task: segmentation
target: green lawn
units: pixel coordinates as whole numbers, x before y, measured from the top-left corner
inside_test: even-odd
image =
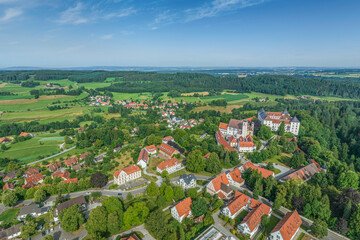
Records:
[[[13,208],[9,209],[4,212],[0,215],[0,221],[4,222],[1,224],[6,225],[13,222],[15,220],[16,220],[17,215],[20,210],[19,208]]]
[[[63,138],[57,133],[52,134],[40,134],[29,140],[22,142],[12,144],[8,145],[9,149],[4,152],[0,153],[0,157],[6,157],[28,162],[34,161],[47,156],[53,154],[60,152],[59,145],[64,142]]]
[[[107,87],[111,85],[111,83],[109,82],[89,82],[87,83],[79,83],[78,86],[80,87],[84,86],[85,88],[92,89]]]
[[[247,210],[243,210],[239,213],[240,214],[236,216],[234,220],[235,220],[235,226],[236,226],[241,223],[241,222],[249,212],[245,211]]]
[[[215,100],[223,99],[228,102],[234,101],[238,101],[240,100],[249,98],[249,96],[244,94],[220,94],[222,95],[214,96],[210,96],[200,97],[201,101],[205,102],[209,102]]]
[[[124,93],[112,92],[114,101],[115,100],[125,100],[129,99],[138,100],[145,100],[152,96],[151,95],[150,93]]]

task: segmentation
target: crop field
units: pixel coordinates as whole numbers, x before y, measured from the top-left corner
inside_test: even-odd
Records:
[[[0,153],[0,157],[5,157],[15,159],[22,161],[34,161],[43,157],[60,152],[59,145],[64,142],[64,137],[60,137],[58,133],[48,134],[40,134],[35,135],[32,139],[8,145],[9,149],[4,152]]]
[[[111,83],[109,82],[90,82],[88,83],[79,83],[76,85],[80,87],[84,86],[85,88],[92,89],[107,87],[111,85]]]
[[[238,101],[240,100],[249,98],[249,96],[242,94],[220,94],[222,95],[214,96],[204,97],[200,97],[201,100],[205,102],[209,102],[215,100],[223,99],[228,102],[234,101]]]
[[[113,94],[113,99],[116,100],[125,100],[129,99],[138,100],[145,100],[151,97],[151,93],[124,93],[112,92]]]
[[[4,122],[30,121],[38,120],[41,123],[45,123],[54,121],[69,120],[73,119],[82,114],[89,113],[91,107],[87,106],[85,107],[75,106],[76,107],[71,107],[67,109],[63,109],[52,111],[45,109],[35,110],[31,111],[15,112],[5,112],[0,115],[0,120]]]
[[[43,81],[35,80],[38,82],[42,85],[44,85],[48,83],[58,84],[62,86],[63,87],[67,87],[71,85],[74,87],[76,84],[76,82],[71,81],[67,79],[63,79],[59,80],[53,80]]]

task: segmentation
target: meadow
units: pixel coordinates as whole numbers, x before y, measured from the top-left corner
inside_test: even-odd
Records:
[[[0,157],[5,157],[15,159],[22,161],[29,162],[37,160],[47,156],[53,154],[60,152],[59,145],[64,142],[64,137],[62,137],[57,133],[51,133],[53,134],[45,133],[37,133],[33,138],[25,141],[7,145],[10,148],[4,152],[0,152]]]

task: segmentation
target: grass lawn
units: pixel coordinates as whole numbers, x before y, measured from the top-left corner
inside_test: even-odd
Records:
[[[235,228],[238,224],[242,223],[241,222],[249,212],[245,210],[243,210],[239,213],[240,214],[236,216],[234,220],[235,220],[235,226],[234,226]]]
[[[131,156],[131,152],[126,151],[126,152],[123,153],[122,152],[120,157],[115,157],[115,159],[114,160],[119,163],[119,167],[118,165],[117,169],[121,169],[126,167],[132,164],[133,164],[133,160]],[[111,170],[111,173],[113,173],[113,170]]]
[[[210,102],[214,100],[224,99],[225,101],[229,102],[234,101],[238,101],[240,100],[249,98],[249,96],[244,94],[222,94],[220,95],[214,96],[210,96],[200,97],[200,99],[204,102]]]
[[[151,97],[151,93],[145,92],[147,93],[124,93],[112,92],[113,94],[113,99],[116,100],[125,100],[129,99],[138,100],[145,100]]]
[[[0,154],[1,157],[6,157],[23,161],[29,162],[37,160],[49,155],[54,154],[60,152],[59,145],[64,142],[63,138],[56,133],[54,134],[38,134],[33,138],[29,140],[8,145],[9,149],[4,152]]]
[[[92,89],[107,87],[111,85],[111,83],[109,82],[89,82],[87,83],[78,83],[77,85],[80,87],[84,86],[85,88]]]
[[[275,163],[282,166],[290,168],[290,167],[281,162],[280,161],[280,160],[283,155],[278,155],[273,157],[268,159],[267,159],[263,162],[268,163],[270,162]],[[287,154],[286,156],[288,156]]]
[[[0,215],[0,221],[2,221],[4,226],[5,225],[8,224],[14,221],[15,220],[17,215],[20,210],[19,208],[12,208],[10,209],[9,209],[4,212]]]
[[[156,174],[158,173],[156,169],[157,165],[166,160],[164,159],[163,159],[155,157],[150,157],[148,169],[147,167],[147,171],[150,173]]]
[[[271,232],[275,227],[280,220],[281,219],[279,219],[276,217],[272,215],[271,215],[269,219],[269,221],[267,225],[265,227],[265,231],[267,234]]]

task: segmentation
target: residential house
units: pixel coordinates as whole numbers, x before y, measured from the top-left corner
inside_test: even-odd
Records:
[[[26,189],[34,187],[38,184],[43,182],[43,178],[44,179],[42,174],[41,173],[37,173],[39,174],[35,174],[30,176],[26,178],[25,177],[25,182],[24,182],[25,184],[21,187],[25,189]]]
[[[13,183],[9,182],[6,182],[3,187],[3,191],[8,190],[14,190],[15,187]]]
[[[258,171],[262,176],[264,178],[268,178],[266,177],[272,176],[274,177],[275,175],[273,171],[262,168],[258,166],[256,166],[251,162],[253,161],[249,161],[239,167],[240,172],[243,173],[248,169],[250,168],[250,169]]]
[[[230,151],[230,152],[232,151],[236,151],[225,139],[219,129],[215,134],[216,140],[218,145],[222,145],[224,149]]]
[[[122,146],[121,145],[117,145],[113,150],[113,152],[120,152],[122,148]]]
[[[178,184],[184,189],[195,188],[196,186],[196,178],[194,174],[188,174],[190,175],[184,174],[183,175],[179,177]]]
[[[164,143],[162,143],[159,147],[159,156],[160,154],[162,158],[169,159],[173,157],[173,155],[177,154],[180,152],[178,151],[172,147]]]
[[[11,141],[12,140],[6,137],[2,137],[0,140],[0,143],[7,143]]]
[[[236,187],[240,187],[244,184],[245,180],[241,177],[241,173],[239,169],[240,168],[234,168],[234,169],[226,174],[229,181],[229,184],[234,186]]]
[[[251,153],[255,151],[256,150],[256,146],[251,135],[247,135],[246,137],[242,137],[242,136],[239,137],[237,145],[238,145],[238,151],[241,152],[249,152]]]
[[[41,171],[39,169],[35,168],[31,168],[27,169],[24,173],[24,176],[27,177],[31,176],[35,174],[37,174]]]
[[[169,159],[164,161],[157,165],[157,172],[162,173],[165,169],[169,174],[177,171],[181,169],[181,163],[178,159],[174,157],[174,158]]]
[[[261,109],[258,113],[258,118],[261,122],[263,124],[270,127],[272,131],[278,131],[281,124],[282,123],[284,123],[285,131],[285,132],[289,132],[295,135],[298,135],[300,127],[300,122],[297,118],[295,115],[295,117],[291,117],[289,113],[286,109],[284,111],[280,112],[267,112],[263,109]]]
[[[168,137],[164,137],[162,140],[162,142],[166,144],[170,141],[174,141],[174,138],[171,136],[166,136]]]
[[[89,152],[87,152],[80,155],[80,160],[85,160],[85,159],[87,155],[91,155],[91,153]]]
[[[4,178],[3,177],[3,182],[5,182],[13,179],[16,178],[16,174],[18,171],[13,170],[9,172],[8,172]]]
[[[153,155],[157,153],[156,152],[157,150],[155,145],[149,145],[151,146],[147,146],[143,148],[148,152],[149,155]]]
[[[80,170],[83,166],[83,164],[79,164],[71,166],[71,169],[75,171],[76,171]]]
[[[229,217],[230,219],[234,219],[239,213],[247,207],[250,201],[250,197],[238,191],[235,194],[234,199],[223,208],[221,212],[222,212],[223,215]]]
[[[23,224],[24,223],[20,223],[18,224],[13,226],[2,231],[0,231],[0,239],[10,239],[17,238],[21,235],[21,231],[20,228]]]
[[[204,160],[206,160],[210,157],[211,153],[207,153],[207,154],[203,156]]]
[[[62,211],[67,208],[72,207],[74,205],[79,205],[79,211],[83,211],[86,210],[87,206],[87,204],[84,196],[81,196],[74,198],[64,202],[57,205],[56,210],[56,215],[57,215]]]
[[[21,132],[19,136],[27,137],[28,136],[32,137],[33,135],[29,133],[25,132]]]
[[[136,234],[132,234],[131,236],[120,238],[120,240],[140,240],[140,238],[138,238]]]
[[[232,197],[233,193],[232,189],[229,186],[229,181],[226,174],[224,172],[213,179],[208,183],[206,187],[206,191],[212,195],[217,194],[222,199],[229,199]]]
[[[142,166],[140,167],[144,168],[148,165],[149,161],[149,154],[148,152],[144,147],[140,152],[137,163],[137,165]]]
[[[61,182],[66,183],[74,183],[78,184],[78,179],[76,178],[69,178],[69,179],[61,181]]]
[[[79,162],[79,159],[76,157],[72,157],[70,158],[66,160],[65,159],[65,164],[66,166],[70,166]]]
[[[34,203],[31,204],[26,206],[21,207],[19,213],[17,217],[18,220],[25,219],[27,215],[30,215],[35,218],[39,216],[47,213],[50,211],[51,207],[38,207],[38,205]]]
[[[192,201],[190,197],[188,197],[176,205],[172,208],[171,209],[171,213],[173,218],[177,220],[178,222],[182,222],[183,219],[192,215],[191,213],[191,209]]]
[[[295,236],[299,230],[302,223],[302,221],[297,211],[295,210],[287,213],[280,221],[271,232],[269,236],[269,240],[293,240]]]
[[[61,169],[61,165],[63,165],[59,162],[52,164],[48,166],[48,170],[51,172],[58,170],[60,167]]]
[[[104,158],[105,156],[106,158],[106,153],[104,153],[100,155],[95,157],[94,160],[94,162],[99,163],[97,162],[102,162]]]
[[[254,209],[249,213],[246,216],[243,220],[238,226],[238,229],[241,233],[249,235],[250,235],[251,238],[257,231],[260,225],[262,217],[266,215],[269,216],[271,213],[271,208],[265,204],[263,203],[258,206],[258,207]]]
[[[123,169],[117,170],[113,175],[115,184],[122,185],[130,181],[132,181],[141,177],[141,169],[136,165],[132,165]]]
[[[51,177],[54,179],[56,177],[65,179],[65,180],[70,178],[70,172],[66,171],[66,170],[62,172],[61,170],[56,172],[52,174],[51,173]]]

